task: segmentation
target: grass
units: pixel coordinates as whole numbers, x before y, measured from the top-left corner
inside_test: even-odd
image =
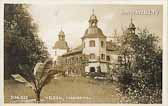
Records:
[[[116,83],[112,83],[105,81],[99,81],[88,78],[82,77],[63,77],[61,78],[52,80],[52,82],[44,87],[43,91],[42,89],[41,98],[42,102],[47,103],[126,103],[129,101],[128,98],[122,95],[119,90]],[[5,87],[4,91],[5,95],[5,103],[11,103],[15,102],[19,103],[26,102],[34,102],[35,96],[35,95],[32,89],[24,86],[24,85],[12,80],[5,80]],[[24,96],[28,96],[28,100],[23,100],[11,99],[11,96],[20,96],[18,97]]]

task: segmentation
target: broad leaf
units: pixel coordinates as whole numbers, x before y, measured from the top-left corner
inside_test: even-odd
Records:
[[[12,75],[11,75],[14,79],[15,80],[19,82],[24,83],[26,87],[31,87],[32,89],[36,89],[35,88],[33,83],[28,81],[20,75],[18,74],[14,74]]]
[[[10,75],[17,81],[23,83],[27,83],[28,81],[20,75],[18,74],[12,74],[14,75]]]

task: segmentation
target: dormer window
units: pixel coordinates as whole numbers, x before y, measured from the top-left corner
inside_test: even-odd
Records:
[[[89,43],[90,47],[95,47],[95,41],[93,40],[92,39]]]

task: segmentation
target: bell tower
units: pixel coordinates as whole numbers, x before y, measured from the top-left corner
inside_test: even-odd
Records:
[[[135,30],[136,28],[133,22],[132,16],[131,18],[131,23],[129,25],[128,30],[130,34],[135,34]]]

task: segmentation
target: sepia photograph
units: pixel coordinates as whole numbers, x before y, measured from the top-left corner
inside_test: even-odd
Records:
[[[162,76],[163,32],[163,5],[111,4],[41,4],[15,3],[5,3],[4,6],[4,84],[4,102],[7,103],[78,103],[84,104],[93,103],[118,104],[162,104]]]

